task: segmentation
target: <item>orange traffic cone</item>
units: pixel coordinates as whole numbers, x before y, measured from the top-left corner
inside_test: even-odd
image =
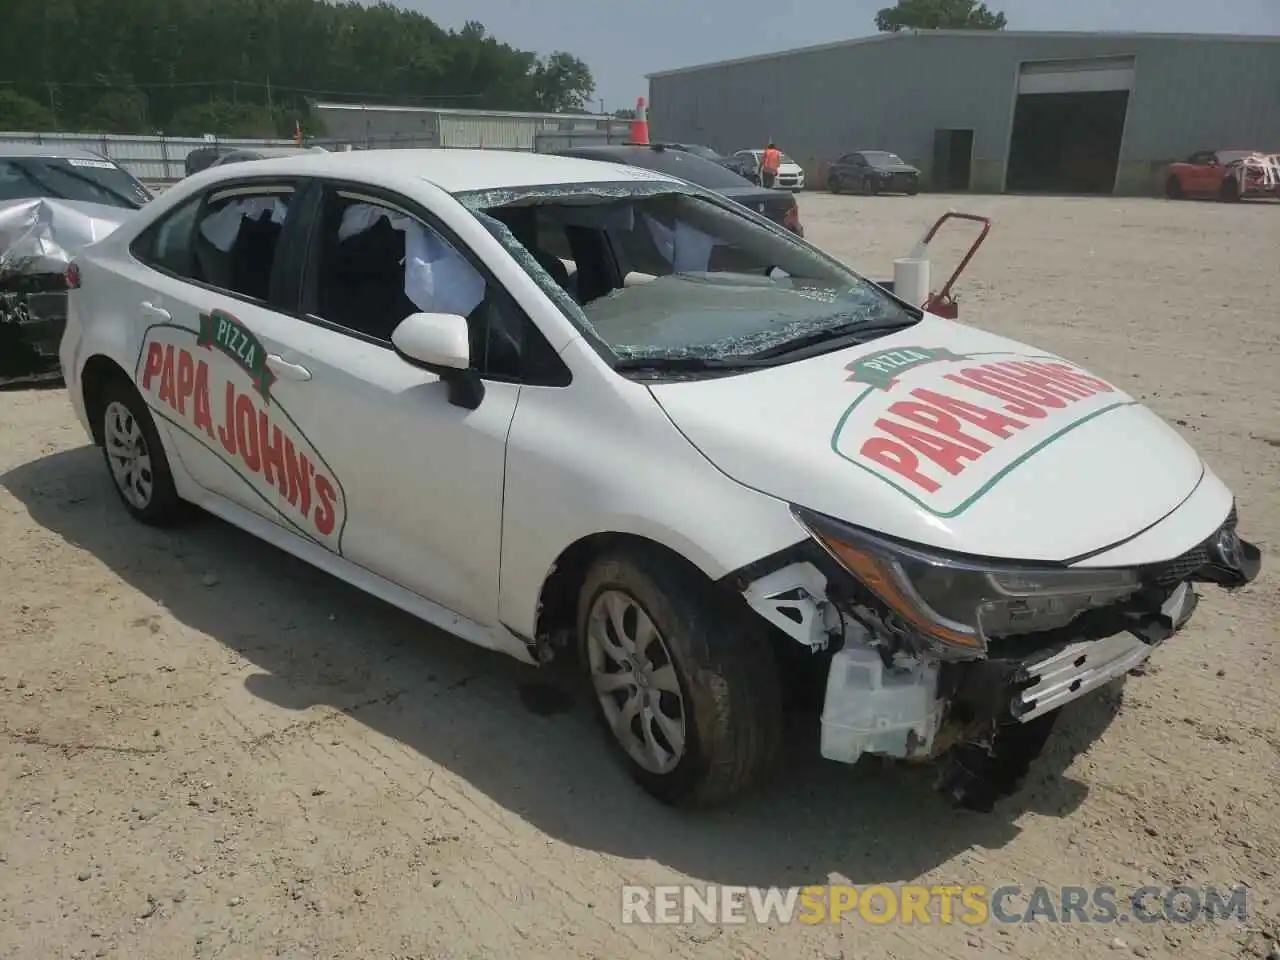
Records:
[[[649,129],[645,104],[645,100],[642,96],[637,101],[635,117],[632,121],[630,131],[630,143],[638,145],[649,145]]]

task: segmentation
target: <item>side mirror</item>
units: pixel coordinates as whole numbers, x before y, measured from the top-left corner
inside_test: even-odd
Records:
[[[476,409],[484,395],[484,386],[477,373],[471,367],[469,328],[466,318],[456,314],[434,313],[414,313],[402,320],[392,333],[391,339],[396,352],[406,361],[436,374],[449,386],[449,403],[469,409]]]

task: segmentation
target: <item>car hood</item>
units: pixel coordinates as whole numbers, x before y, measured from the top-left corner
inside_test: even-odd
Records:
[[[1126,393],[1066,360],[1019,343],[928,315],[914,327],[857,347],[735,376],[651,385],[652,395],[686,438],[726,475],[759,491],[887,535],[948,550],[996,558],[1058,562],[1080,558],[1131,537],[1167,516],[1192,494],[1206,473],[1202,461],[1172,428]]]
[[[0,278],[15,274],[31,275],[63,272],[70,261],[82,248],[107,236],[137,211],[103,204],[47,198],[32,198],[0,202]]]

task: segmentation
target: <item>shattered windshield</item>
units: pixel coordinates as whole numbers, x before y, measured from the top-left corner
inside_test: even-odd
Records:
[[[919,317],[874,285],[787,232],[728,203],[671,183],[626,183],[540,188],[461,197],[574,322],[605,346],[615,361],[727,361],[784,360],[790,345],[810,347],[830,337],[914,323]]]
[[[144,186],[127,172],[109,160],[77,157],[0,157],[0,201],[43,198],[96,203],[129,209],[138,209],[152,197]]]

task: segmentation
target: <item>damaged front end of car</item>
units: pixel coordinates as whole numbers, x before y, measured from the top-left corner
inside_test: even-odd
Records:
[[[849,764],[866,754],[938,764],[937,788],[959,807],[988,812],[999,798],[1013,794],[1048,739],[1060,708],[1129,673],[1187,622],[1197,605],[1196,583],[1237,589],[1257,578],[1261,553],[1238,536],[1235,508],[1211,537],[1180,557],[1152,566],[1110,569],[1011,563],[956,556],[899,542],[798,507],[793,511],[812,539],[733,574],[730,583],[756,612],[788,638],[830,657],[822,716],[822,755]]]
[[[72,259],[83,247],[111,233],[132,211],[93,203],[40,198],[0,202],[0,386],[14,386],[60,380],[58,351],[67,320],[68,293],[78,282]]]

